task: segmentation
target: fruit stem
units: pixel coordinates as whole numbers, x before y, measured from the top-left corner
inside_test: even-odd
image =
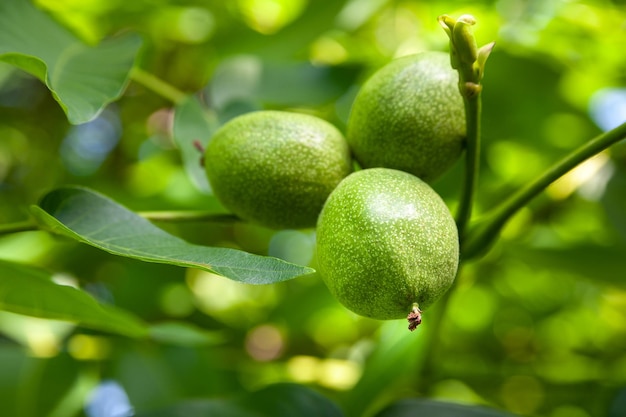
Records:
[[[439,16],[438,21],[450,39],[450,59],[451,67],[457,70],[459,77],[459,91],[464,101],[466,124],[466,157],[464,181],[456,219],[460,240],[463,241],[467,225],[471,218],[473,204],[478,178],[480,155],[480,146],[481,96],[482,86],[481,81],[483,77],[485,64],[495,44],[493,42],[478,48],[476,40],[471,27],[476,24],[476,20],[473,16],[465,14],[456,19],[446,15]]]
[[[150,73],[137,67],[134,67],[130,74],[131,79],[175,104],[179,104],[187,98],[187,94],[186,94],[170,84]]]
[[[475,223],[468,231],[462,246],[462,258],[466,260],[483,254],[490,246],[497,236],[500,230],[516,212],[527,204],[547,187],[581,163],[620,141],[626,139],[626,121],[619,126],[595,137],[560,160],[532,182],[519,190],[492,211],[486,214],[484,218]]]
[[[461,193],[460,201],[456,217],[456,221],[460,239],[463,242],[467,225],[471,218],[474,199],[478,181],[478,176],[480,160],[480,144],[481,140],[480,123],[482,106],[481,101],[481,94],[479,91],[476,95],[470,96],[464,96],[465,111],[466,117],[466,129],[467,133],[466,146],[465,172],[463,186]]]
[[[415,330],[422,322],[422,318],[421,313],[422,313],[417,304],[413,304],[411,312],[408,314],[407,319],[409,323],[408,328],[411,332]]]

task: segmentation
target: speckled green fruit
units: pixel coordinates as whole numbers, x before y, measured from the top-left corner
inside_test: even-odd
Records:
[[[242,219],[274,229],[313,227],[326,198],[342,179],[352,171],[351,157],[345,138],[332,124],[313,116],[280,111],[259,111],[242,115],[228,122],[217,131],[206,148],[204,161],[206,173],[214,193],[224,206]]]
[[[374,168],[355,172],[342,181],[329,197],[319,217],[317,228],[317,255],[319,272],[330,291],[345,307],[360,315],[377,319],[396,319],[406,317],[416,303],[424,311],[452,285],[458,268],[459,249],[457,228],[448,208],[436,192],[427,184],[418,178],[405,172],[384,168]]]
[[[465,137],[465,117],[463,101],[458,89],[458,73],[451,68],[449,55],[441,52],[425,52],[397,59],[380,69],[363,85],[354,102],[349,120],[347,138],[357,161],[365,168],[384,167],[402,170],[413,174],[428,182],[432,182],[450,168],[462,153]]]

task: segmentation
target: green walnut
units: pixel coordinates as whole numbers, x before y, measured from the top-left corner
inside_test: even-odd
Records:
[[[204,161],[207,177],[215,195],[225,207],[244,220],[270,228],[276,229],[313,227],[325,200],[338,183],[352,171],[352,162],[349,148],[343,135],[331,124],[314,116],[280,111],[258,111],[239,116],[224,124],[214,135],[205,150]]]
[[[449,289],[456,276],[459,259],[459,245],[456,225],[446,205],[437,193],[425,182],[406,172],[385,168],[373,168],[355,172],[342,181],[329,197],[319,217],[317,227],[317,256],[319,273],[332,294],[348,309],[360,315],[377,319],[396,319],[408,316],[411,330],[421,321],[420,310],[427,308]]]
[[[449,55],[441,52],[425,52],[394,60],[375,73],[363,86],[354,101],[348,124],[347,139],[356,159],[364,168],[385,167],[409,172],[428,182],[435,180],[454,164],[462,153],[466,136],[464,104],[458,88],[458,73],[451,68]]]

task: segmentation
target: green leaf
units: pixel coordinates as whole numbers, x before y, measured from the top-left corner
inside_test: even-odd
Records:
[[[292,264],[276,258],[260,256],[229,248],[209,247],[191,244],[160,229],[142,217],[102,195],[86,188],[74,187],[67,187],[52,191],[43,198],[39,206],[32,206],[31,211],[40,226],[52,232],[57,233],[98,248],[113,254],[149,262],[162,263],[196,268],[212,272],[237,281],[250,284],[267,284],[289,280],[298,276],[314,272],[311,268]]]
[[[199,190],[209,194],[211,191],[204,169],[201,162],[203,156],[193,143],[196,141],[205,147],[214,132],[218,127],[218,122],[216,118],[205,109],[196,97],[190,96],[188,99],[178,104],[175,109],[173,128],[173,136],[176,144],[180,150],[185,168],[189,177]]]
[[[343,414],[337,405],[319,393],[311,389],[301,385],[290,383],[281,383],[268,386],[258,391],[249,394],[236,402],[245,408],[260,414],[264,417],[289,417],[293,416],[304,417],[316,417],[320,416],[329,417],[342,417]]]
[[[514,259],[528,259],[534,268],[551,270],[555,273],[569,273],[575,276],[588,277],[595,282],[603,282],[624,287],[626,283],[623,270],[626,245],[619,245],[605,246],[580,244],[575,246],[560,248],[532,248],[511,242],[504,246],[505,250]]]
[[[28,1],[24,0],[3,0],[0,5],[0,59],[31,73],[45,83],[66,113],[70,122],[74,124],[84,123],[96,117],[106,105],[120,97],[129,80],[129,74],[141,43],[140,37],[129,35],[104,41],[94,48],[84,43]]]
[[[300,106],[304,105],[318,106],[328,103],[344,94],[356,78],[358,72],[356,67],[335,67],[314,65],[309,63],[293,62],[275,62],[250,55],[239,55],[223,61],[216,69],[208,87],[208,92],[216,108],[221,113],[234,103],[261,103],[270,106]]]
[[[474,406],[419,399],[410,399],[397,402],[388,407],[376,415],[376,417],[410,417],[417,416],[440,417],[515,417],[512,414],[497,410],[478,406]]]
[[[625,243],[626,241],[626,168],[619,165],[618,164],[616,170],[607,184],[605,192],[602,197],[601,201],[605,208],[608,219],[614,227],[614,229],[622,238]]]
[[[436,337],[435,328],[429,325],[422,325],[408,338],[407,322],[403,320],[392,320],[386,322],[381,326],[379,339],[374,350],[370,353],[363,374],[353,389],[344,393],[343,404],[348,415],[363,415],[386,393],[388,388],[395,386],[398,382],[419,374],[421,369],[429,358],[427,354],[427,343],[430,338]],[[435,305],[423,319],[427,320],[437,314],[442,314],[441,306]]]
[[[226,417],[317,417],[321,416],[328,417],[342,417],[343,413],[332,401],[309,388],[296,384],[282,383],[268,386],[258,391],[228,401],[220,400],[205,400],[185,401],[162,410],[139,414],[138,417],[169,417],[174,416],[197,417],[215,416]]]
[[[225,400],[190,400],[162,409],[137,414],[137,417],[203,417],[211,416],[230,417],[264,417],[260,414],[256,413],[240,408],[240,407]]]
[[[180,346],[209,346],[222,343],[225,339],[221,333],[208,331],[197,327],[192,324],[183,322],[166,322],[150,326],[150,336],[152,339],[165,344],[170,344]]]
[[[51,273],[31,267],[6,261],[0,260],[0,309],[11,312],[35,317],[75,322],[83,326],[115,333],[132,337],[142,337],[147,335],[148,329],[142,321],[121,309],[99,303],[87,293],[69,286],[58,285],[51,280]]]

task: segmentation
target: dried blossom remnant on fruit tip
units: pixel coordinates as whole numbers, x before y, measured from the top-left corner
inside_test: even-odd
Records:
[[[407,319],[409,323],[408,329],[412,332],[413,331],[417,328],[417,326],[421,324],[422,320],[421,313],[421,311],[417,305],[414,305],[411,312],[408,314]]]

